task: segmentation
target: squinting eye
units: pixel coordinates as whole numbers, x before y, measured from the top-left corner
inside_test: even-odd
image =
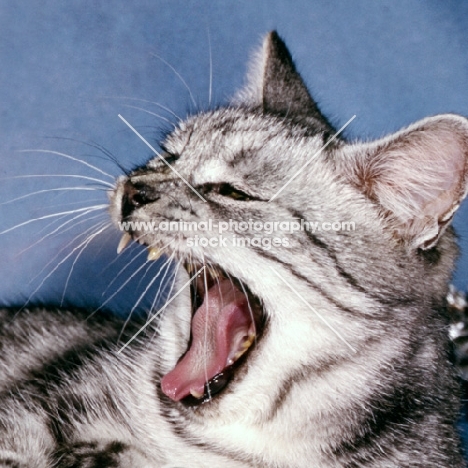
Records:
[[[221,195],[229,197],[236,200],[245,201],[252,199],[249,195],[242,191],[237,189],[231,185],[227,183],[223,183],[218,186],[218,193]]]

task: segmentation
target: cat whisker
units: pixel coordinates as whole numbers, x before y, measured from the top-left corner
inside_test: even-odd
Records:
[[[89,318],[93,315],[103,307],[110,301],[129,283],[143,268],[148,267],[148,261],[144,263],[139,267],[119,286],[117,290],[112,293],[110,297],[109,297],[96,309],[90,314],[88,318]],[[116,277],[112,282],[114,282],[117,278],[129,265],[130,264],[127,264]],[[138,257],[136,255],[132,261],[136,258]],[[106,290],[108,289],[107,287]]]
[[[39,235],[51,228],[57,224],[60,223],[70,215],[64,215],[54,219],[46,224],[41,228],[37,230],[36,234]],[[25,248],[25,252],[27,250],[32,246]],[[84,215],[88,214],[85,211]],[[59,224],[59,227],[63,225]],[[44,237],[47,237],[47,233],[46,236]],[[22,252],[21,252],[19,253],[24,253]]]
[[[151,310],[155,310],[154,309],[156,305],[156,302],[159,298],[162,292],[163,285],[165,285],[164,281],[165,281],[166,277],[171,270],[170,266],[173,262],[175,256],[175,252],[172,252],[171,256],[168,258],[168,262],[164,265],[165,269],[164,273],[159,284],[158,290],[153,300]],[[179,269],[182,264],[182,259],[179,259],[173,271],[172,282],[170,287],[167,293],[167,298],[170,298],[175,286],[177,275]],[[160,310],[159,315],[163,314]]]
[[[93,141],[89,142],[72,138],[62,137],[54,137],[54,139],[59,140],[63,140],[75,142],[85,145],[98,150],[106,157],[103,158],[102,156],[94,155],[88,155],[88,157],[103,159],[107,161],[110,161],[116,165],[120,170],[124,174],[128,174],[128,170],[121,165],[117,158],[113,155],[111,151],[110,151],[100,144]]]
[[[95,216],[88,217],[78,222],[74,222],[78,219],[87,215],[89,213],[85,212],[64,222],[52,231],[48,233],[35,242],[19,252],[18,255],[20,255],[24,253],[30,249],[36,246],[45,240],[48,239],[58,233],[62,234],[72,229],[81,224],[89,222],[89,221],[100,217],[104,215],[104,213],[101,213]],[[50,223],[44,228],[37,232],[39,233],[53,225],[57,220]],[[62,228],[70,223],[74,223],[72,225],[65,229]]]
[[[10,180],[32,178],[75,178],[87,180],[106,186],[112,189],[114,188],[114,185],[108,182],[96,178],[75,174],[26,174],[28,175],[23,175],[0,178],[0,180]]]
[[[130,265],[142,255],[146,252],[142,249],[141,251],[132,257],[132,258],[121,270],[113,279],[109,284],[105,290],[102,295],[106,293],[109,288]],[[117,257],[105,267],[104,271],[105,271],[118,260],[118,257]],[[132,239],[136,242],[137,242],[147,235],[146,233],[134,239]],[[165,245],[167,246],[162,247],[162,250],[166,248],[169,244]]]
[[[154,262],[146,260],[145,263],[146,268],[142,275],[141,274],[137,285],[135,289],[135,290],[139,288],[141,288],[140,287],[147,276],[149,271],[153,268],[154,264]]]
[[[103,296],[106,294],[109,289],[121,275],[128,268],[141,256],[145,253],[145,249],[141,249],[140,252],[139,252],[134,255],[132,255],[132,257],[129,262],[125,264],[109,283],[103,292],[102,295]],[[115,259],[110,262],[103,270],[104,272],[108,269],[115,263],[119,260],[119,257],[115,257]]]
[[[30,197],[44,193],[48,193],[58,191],[99,191],[104,189],[90,187],[82,186],[73,186],[71,187],[65,187],[46,189],[35,191],[0,203],[0,207],[1,206],[16,202]]]
[[[124,107],[126,107],[140,111],[156,117],[168,123],[175,128],[175,124],[172,122],[167,118],[161,115],[145,109],[137,106],[128,105],[124,105]]]
[[[147,321],[145,325],[138,330],[130,339],[116,354],[120,354],[136,337],[150,325],[152,321],[160,315],[172,302],[174,300],[178,297],[178,295],[182,293],[187,286],[189,286],[192,281],[200,274],[201,274],[205,267],[203,266],[200,270],[187,281],[163,306]]]
[[[32,152],[37,153],[48,154],[57,156],[68,159],[83,165],[113,180],[116,178],[112,175],[93,165],[83,160],[67,154],[56,151],[41,149],[25,149],[18,152],[25,153]]]
[[[96,225],[94,225],[82,232],[77,235],[58,251],[55,256],[51,259],[47,263],[31,280],[31,282],[38,278],[41,274],[45,272],[45,270],[57,260],[63,252],[67,250],[71,245],[79,239],[83,237],[88,235],[88,233],[94,231],[92,230],[96,229]],[[100,225],[103,223],[99,224]]]
[[[55,213],[28,220],[6,229],[0,232],[0,236],[1,235],[11,232],[19,228],[41,220],[49,219],[75,213],[85,212],[89,213],[93,211],[107,209],[107,203],[102,205],[96,205],[93,207],[88,207],[57,213]]]
[[[152,302],[150,310],[154,310],[156,306],[156,303],[160,296],[162,292],[162,288],[164,284],[165,279],[170,270],[170,265],[175,255],[176,254],[172,253],[167,262],[162,265],[161,269],[164,268],[165,270],[164,274],[159,284],[158,289]],[[178,269],[182,261],[182,259],[180,259],[177,266],[175,273],[173,276],[173,282],[175,282],[176,277]],[[173,286],[172,285],[168,295],[169,297],[172,290]]]
[[[139,98],[129,97],[126,96],[116,97],[109,96],[104,98],[110,99],[114,99],[131,100],[145,103],[149,104],[154,105],[166,111],[176,118],[179,122],[183,119],[179,116],[169,108],[157,102]]]
[[[213,73],[213,67],[212,52],[212,48],[210,30],[208,26],[207,29],[208,42],[209,58],[209,84],[208,103],[211,108],[212,100],[212,95]]]
[[[173,71],[173,72],[179,79],[183,85],[187,90],[194,106],[195,106],[196,109],[198,107],[191,90],[187,83],[186,82],[177,70],[169,63],[161,57],[155,53],[150,54],[158,59]]]
[[[72,249],[72,251],[63,258],[50,272],[42,279],[40,283],[29,296],[26,302],[23,306],[22,309],[27,306],[30,302],[32,298],[40,289],[44,284],[57,270],[60,266],[64,263],[79,249],[84,245],[88,241],[88,236],[85,240],[76,247]],[[101,233],[106,229],[107,229],[111,226],[110,223],[105,223],[107,224],[96,232],[93,238],[97,235]]]
[[[151,304],[148,314],[148,321],[152,319],[153,315],[153,311],[155,310],[157,302],[161,296],[162,291],[165,284],[165,279],[168,274],[171,270],[170,266],[175,255],[174,252],[161,267],[160,272],[158,272],[158,276],[164,270],[164,274],[160,280],[157,290]],[[169,297],[173,289],[176,278],[177,272],[181,262],[180,259],[177,266],[176,265],[175,273],[172,277],[172,283],[167,296]],[[160,328],[160,324],[159,321],[157,325],[154,329],[154,334],[157,334]],[[150,339],[148,345],[151,343],[152,339]],[[155,314],[156,314],[160,311],[156,311]],[[158,314],[161,315],[161,313]]]
[[[82,247],[81,249],[73,261],[66,279],[60,305],[63,306],[64,301],[69,282],[75,267],[76,263],[79,259],[83,253],[92,241],[106,229],[112,226],[110,223],[111,222],[101,223],[102,224],[97,226],[98,230],[94,233],[88,236],[86,240],[82,243]],[[99,226],[103,226],[102,229],[99,229]]]
[[[49,208],[59,208],[74,206],[79,205],[83,205],[84,201],[73,201],[75,202],[60,203],[54,204],[49,205]],[[101,202],[103,201],[102,196],[101,198],[89,199],[86,200],[86,203],[97,202]]]

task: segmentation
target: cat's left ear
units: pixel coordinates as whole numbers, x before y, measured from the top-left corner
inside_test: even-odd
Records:
[[[435,245],[449,224],[468,191],[468,119],[457,115],[447,114],[425,119],[395,134],[373,143],[346,146],[336,160],[337,166],[372,200],[381,206],[392,227],[394,235],[414,248],[429,249]]]
[[[283,41],[274,30],[265,37],[262,49],[255,54],[251,63],[250,72],[247,77],[247,84],[237,95],[234,99],[235,103],[246,104],[255,107],[261,107],[264,112],[287,116],[301,120],[314,119],[315,124],[320,123],[324,130],[334,130],[323,115],[310,95],[305,84],[297,71],[292,59],[291,55]]]

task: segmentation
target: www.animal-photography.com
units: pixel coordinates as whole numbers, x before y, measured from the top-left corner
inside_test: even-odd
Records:
[[[218,2],[183,0],[6,2],[0,0],[0,147],[0,468],[311,468],[462,468],[468,458],[468,326],[466,294],[468,287],[468,100],[467,5],[458,2],[277,0]]]

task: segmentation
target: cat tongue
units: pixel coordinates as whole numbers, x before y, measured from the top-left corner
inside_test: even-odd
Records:
[[[201,398],[204,393],[205,384],[229,366],[244,353],[253,340],[255,333],[255,325],[250,312],[246,295],[235,288],[230,280],[222,279],[209,289],[205,296],[203,303],[196,311],[192,320],[192,341],[189,349],[173,370],[163,377],[161,384],[162,390],[167,396],[175,401],[179,401],[191,394],[197,398]]]

